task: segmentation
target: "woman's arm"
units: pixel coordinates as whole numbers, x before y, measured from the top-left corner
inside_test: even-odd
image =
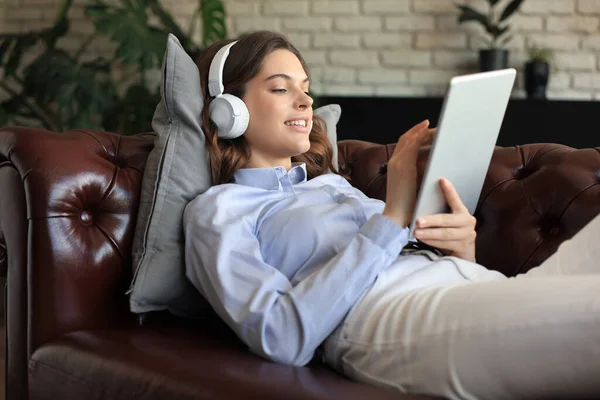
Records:
[[[263,261],[258,241],[247,219],[232,216],[225,218],[217,214],[216,203],[208,198],[198,202],[192,202],[186,209],[184,220],[186,244],[186,268],[187,276],[223,319],[250,348],[254,353],[277,362],[302,366],[311,360],[316,349],[336,327],[364,291],[372,284],[379,273],[393,262],[407,241],[408,231],[380,214],[373,215],[344,249],[295,286],[278,270]],[[290,227],[290,235],[301,234]]]

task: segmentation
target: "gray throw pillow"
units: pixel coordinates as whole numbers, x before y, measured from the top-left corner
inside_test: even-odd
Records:
[[[201,127],[201,113],[203,105],[199,74],[196,64],[184,50],[179,41],[174,35],[169,35],[162,67],[161,100],[155,111],[152,126],[157,134],[154,147],[148,157],[144,172],[132,252],[135,271],[130,290],[130,308],[133,313],[167,310],[177,315],[192,317],[201,315],[207,304],[185,276],[184,239],[182,221],[185,206],[194,198],[208,189],[211,183],[205,137]],[[335,104],[319,108],[314,112],[326,121],[329,138],[334,148],[334,165],[337,165],[337,135],[336,128],[341,112],[340,106]]]
[[[341,106],[337,104],[332,104],[320,107],[314,110],[314,115],[318,115],[320,117],[325,121],[327,128],[327,135],[329,140],[332,144],[333,152],[332,163],[337,169],[338,165],[338,158],[337,135],[337,124],[339,121],[341,114]]]

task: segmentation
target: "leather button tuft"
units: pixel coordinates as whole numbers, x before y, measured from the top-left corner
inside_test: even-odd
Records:
[[[112,161],[112,163],[116,166],[120,168],[122,168],[126,166],[126,163],[123,157],[115,156]]]
[[[93,217],[92,213],[86,210],[85,210],[81,212],[80,217],[81,222],[85,225],[91,225],[93,222]]]
[[[386,162],[385,164],[384,164],[380,167],[379,174],[381,175],[385,175],[387,172],[387,168],[388,166]]]
[[[530,168],[525,167],[523,166],[519,166],[514,172],[515,178],[520,180],[525,178],[532,174],[533,172],[534,171]]]
[[[540,222],[540,229],[544,235],[554,237],[559,235],[562,229],[562,225],[560,219],[554,216],[544,216]]]
[[[548,236],[559,236],[562,226],[559,219],[553,216],[547,216],[543,218],[540,224],[540,227],[543,233]]]

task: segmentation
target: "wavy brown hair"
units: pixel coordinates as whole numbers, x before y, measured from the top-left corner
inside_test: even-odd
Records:
[[[202,112],[202,126],[206,139],[213,185],[231,182],[234,174],[237,170],[245,167],[251,158],[251,149],[244,135],[234,139],[226,139],[218,138],[216,125],[209,118],[209,106],[213,98],[209,95],[207,86],[210,64],[218,50],[234,40],[224,40],[214,44],[201,53],[197,61],[200,75],[204,105]],[[238,39],[238,43],[232,47],[224,67],[223,76],[224,93],[229,93],[241,98],[245,95],[246,83],[256,76],[262,67],[265,57],[275,50],[282,49],[288,50],[298,57],[306,73],[310,77],[309,70],[302,56],[286,37],[278,33],[266,31],[256,31],[245,35]],[[337,166],[332,165],[333,148],[326,134],[326,125],[323,119],[314,114],[313,119],[314,125],[309,136],[310,148],[307,152],[291,158],[293,162],[305,162],[309,179],[327,173],[330,168],[334,173],[338,173]]]

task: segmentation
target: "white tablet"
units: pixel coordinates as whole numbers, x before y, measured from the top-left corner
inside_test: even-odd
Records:
[[[473,214],[476,208],[512,90],[516,75],[516,69],[507,69],[460,76],[452,78],[442,107],[439,122],[428,161],[417,197],[415,212],[410,225],[410,238],[414,239],[413,234],[416,219],[427,215],[450,212],[439,183],[440,178],[444,177],[452,183],[469,212]]]

